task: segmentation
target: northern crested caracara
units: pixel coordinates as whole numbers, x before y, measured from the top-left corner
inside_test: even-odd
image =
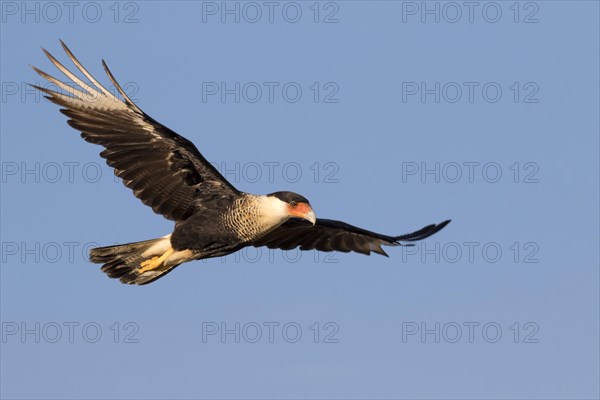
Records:
[[[291,249],[348,252],[352,251],[368,255],[372,252],[387,256],[381,246],[408,245],[412,242],[426,238],[444,228],[450,221],[429,225],[413,233],[397,236],[388,236],[369,231],[335,220],[317,219],[307,199],[293,192],[277,192],[266,195],[256,195],[238,191],[205,159],[191,142],[153,119],[132,102],[117,82],[103,60],[102,64],[108,76],[123,98],[119,99],[92,77],[61,40],[63,49],[77,68],[90,82],[85,82],[70,71],[44,49],[46,56],[75,85],[68,85],[34,67],[35,71],[67,94],[32,85],[44,93],[49,100],[63,107],[60,111],[69,117],[68,125],[81,132],[82,139],[105,147],[100,154],[114,171],[142,202],[166,218],[175,221],[174,231],[169,235],[156,239],[133,243],[91,249],[90,257],[91,262],[103,264],[102,271],[124,283],[143,285],[158,279],[184,262],[227,255],[248,246],[287,250]]]

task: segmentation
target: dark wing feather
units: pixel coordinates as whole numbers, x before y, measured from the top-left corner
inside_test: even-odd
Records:
[[[51,62],[76,85],[70,86],[34,67],[35,71],[69,95],[34,85],[51,101],[65,108],[60,111],[69,117],[68,124],[81,132],[81,136],[88,142],[101,145],[105,148],[100,154],[114,171],[144,204],[149,206],[156,212],[171,220],[184,220],[192,214],[196,204],[215,197],[237,195],[238,191],[205,159],[191,142],[151,118],[132,102],[117,82],[103,60],[104,70],[123,98],[118,98],[96,81],[61,41],[63,48],[78,69],[92,84],[87,83],[72,73],[44,49]]]
[[[278,228],[252,243],[256,247],[265,246],[269,248],[277,248],[285,250],[293,249],[298,247],[302,250],[337,251],[342,252],[356,252],[368,255],[372,252],[387,256],[381,246],[413,245],[402,242],[410,242],[423,239],[434,234],[446,226],[450,220],[437,224],[429,225],[415,232],[398,236],[389,236],[376,233],[339,221],[324,219],[317,219],[315,226],[306,220],[290,219]]]

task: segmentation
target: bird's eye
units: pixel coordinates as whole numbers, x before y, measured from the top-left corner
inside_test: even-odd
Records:
[[[297,202],[293,201],[290,202],[291,207],[295,208],[297,206]]]

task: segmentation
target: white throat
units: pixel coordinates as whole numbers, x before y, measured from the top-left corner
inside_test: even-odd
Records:
[[[261,225],[268,230],[274,229],[288,220],[290,217],[288,209],[288,203],[285,202],[273,196],[266,196],[258,196],[259,206],[259,220]]]

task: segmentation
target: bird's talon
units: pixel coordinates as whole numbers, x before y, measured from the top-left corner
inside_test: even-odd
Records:
[[[155,263],[159,258],[160,257],[156,256],[152,258],[142,262],[140,265],[141,269],[138,271],[141,273],[151,269],[155,268]]]

